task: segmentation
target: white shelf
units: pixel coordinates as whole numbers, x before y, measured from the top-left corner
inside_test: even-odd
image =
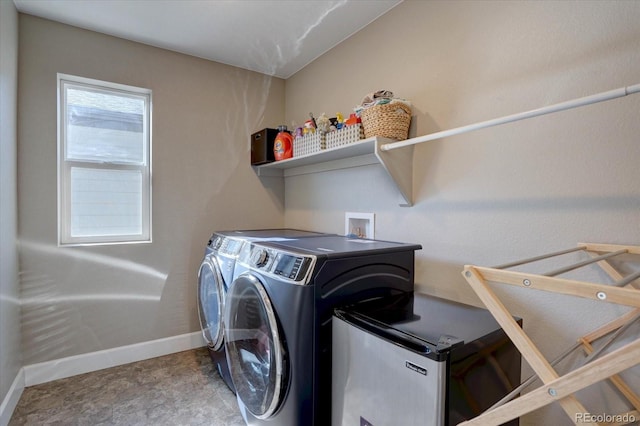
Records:
[[[605,92],[528,111],[439,132],[398,142],[387,139],[374,137],[341,147],[323,151],[310,155],[281,161],[255,167],[258,176],[280,176],[285,177],[371,164],[381,164],[395,183],[403,199],[402,206],[412,206],[412,195],[413,145],[468,132],[552,113],[634,94],[640,92],[640,83]],[[388,144],[386,151],[381,151],[380,146]]]
[[[382,151],[379,146],[396,141],[384,138],[374,137],[339,147],[321,151],[313,154],[274,162],[254,167],[258,176],[278,176],[287,177],[374,164],[382,165],[397,187],[403,200],[399,205],[406,206],[412,206],[413,154],[413,145],[389,151]]]

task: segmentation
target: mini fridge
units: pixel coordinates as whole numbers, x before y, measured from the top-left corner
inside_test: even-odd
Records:
[[[332,426],[452,426],[481,414],[520,384],[521,355],[488,310],[417,293],[392,299],[372,301],[336,310],[332,319]],[[508,425],[517,425],[519,421],[515,420]]]

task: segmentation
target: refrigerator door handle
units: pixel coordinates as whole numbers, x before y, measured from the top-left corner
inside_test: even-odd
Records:
[[[356,312],[349,312],[341,310],[336,310],[335,315],[345,321],[365,331],[373,333],[388,341],[422,355],[431,355],[438,356],[434,346],[427,342],[398,330],[389,327],[384,324],[360,314]]]

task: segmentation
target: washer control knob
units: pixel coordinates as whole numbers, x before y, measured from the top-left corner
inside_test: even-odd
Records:
[[[213,239],[209,241],[209,245],[215,250],[218,250],[222,244],[223,240],[222,238],[218,237],[214,237]]]
[[[257,267],[261,267],[267,264],[267,263],[269,259],[269,255],[267,251],[263,249],[259,249],[254,252],[252,256],[252,260],[253,264]]]

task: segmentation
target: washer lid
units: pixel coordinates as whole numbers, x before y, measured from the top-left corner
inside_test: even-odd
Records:
[[[296,229],[284,228],[278,229],[265,229],[243,230],[221,231],[217,233],[230,237],[239,238],[246,241],[261,240],[267,240],[272,239],[276,240],[281,239],[291,239],[313,237],[331,235],[323,233]]]
[[[215,350],[221,350],[224,342],[224,333],[223,318],[225,295],[224,281],[217,261],[214,256],[209,255],[204,258],[198,273],[198,310],[201,327],[204,338],[208,346]]]
[[[228,292],[225,310],[225,332],[227,359],[230,371],[238,397],[253,416],[259,419],[267,419],[277,410],[284,395],[285,355],[276,317],[271,302],[263,285],[256,277],[250,274],[244,274],[235,279]]]
[[[335,235],[333,236],[321,236],[313,238],[302,238],[285,241],[263,241],[256,243],[265,247],[270,248],[303,254],[311,254],[320,257],[329,257],[364,256],[374,254],[399,252],[414,251],[423,248],[418,244],[402,243],[377,240],[361,239]]]

